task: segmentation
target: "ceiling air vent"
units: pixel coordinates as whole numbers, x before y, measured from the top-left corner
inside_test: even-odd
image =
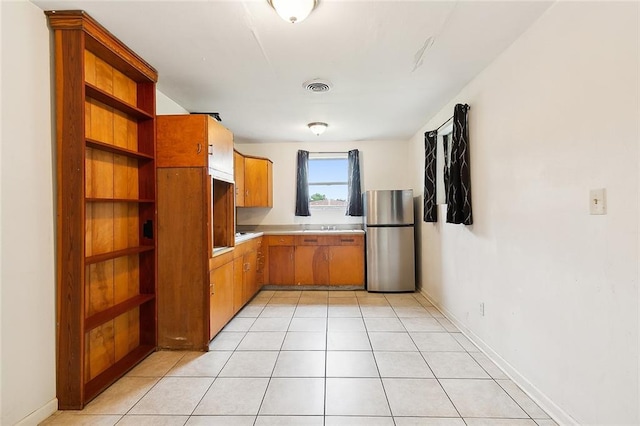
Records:
[[[315,93],[324,93],[330,91],[332,87],[332,83],[326,80],[314,79],[304,83],[303,86],[307,91]]]

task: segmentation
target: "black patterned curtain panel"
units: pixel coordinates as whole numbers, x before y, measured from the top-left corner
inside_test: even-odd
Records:
[[[308,176],[309,172],[308,165],[309,151],[298,150],[297,155],[296,189],[296,195],[295,216],[310,216],[309,205],[309,199]]]
[[[445,205],[447,198],[447,190],[449,183],[449,167],[450,163],[449,162],[450,157],[449,155],[450,133],[442,136],[443,144],[443,154],[444,158],[443,175],[444,185]]]
[[[359,152],[358,150],[350,150],[348,153],[348,187],[347,208],[346,215],[351,216],[363,216],[363,208],[361,186]]]
[[[451,143],[451,149],[448,182],[446,189],[447,191],[447,217],[446,221],[449,223],[471,225],[473,222],[471,199],[470,162],[468,132],[468,105],[458,104],[454,108],[453,125],[453,135]]]
[[[426,222],[437,222],[437,210],[436,187],[436,154],[437,130],[435,131],[430,131],[425,133],[425,158],[424,181],[424,194],[423,201],[424,205],[423,220]]]

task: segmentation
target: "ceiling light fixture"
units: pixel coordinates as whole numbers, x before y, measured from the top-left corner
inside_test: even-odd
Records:
[[[286,21],[293,23],[298,23],[306,19],[316,6],[317,4],[317,0],[267,0],[269,4],[273,7],[280,17]]]
[[[309,129],[315,134],[318,136],[325,132],[328,126],[328,124],[323,122],[313,122],[308,124]]]

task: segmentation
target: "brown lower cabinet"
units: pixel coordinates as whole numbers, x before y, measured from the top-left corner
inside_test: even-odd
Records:
[[[199,273],[195,275],[196,279],[167,281],[161,293],[165,295],[162,299],[158,331],[159,337],[159,346],[164,349],[186,349],[207,351],[209,342],[260,289],[259,274],[261,270],[258,259],[261,255],[261,236],[241,243],[226,251],[208,259],[208,273],[203,281]],[[197,261],[193,264],[180,267],[183,272],[189,270],[198,270]],[[177,263],[165,258],[168,269]],[[176,240],[174,244],[179,244],[180,240]],[[177,275],[184,277],[184,272]]]
[[[349,245],[347,246],[333,246],[329,247],[329,273],[331,284],[338,285],[364,285],[364,247],[359,245]]]
[[[260,266],[258,259],[262,244],[261,238],[256,238],[237,244],[233,250],[211,259],[210,266],[210,299],[209,322],[209,339],[213,338],[227,323],[259,290],[261,286],[258,277]]]
[[[295,268],[295,277],[294,282],[299,285],[327,285],[330,283],[329,274],[329,247],[325,246],[315,246],[305,245],[303,246],[296,246],[295,251],[295,265],[299,265]]]
[[[266,236],[266,244],[268,255],[268,284],[277,285],[290,285],[294,283],[295,245],[295,236],[280,235],[276,236]]]
[[[261,244],[261,239],[251,240],[238,246],[234,255],[234,301],[233,305],[236,312],[256,294],[260,288],[260,284],[257,278],[259,266],[258,261],[258,254]]]
[[[234,293],[236,289],[234,281],[234,262],[231,261],[210,272],[210,279],[209,290],[210,294],[209,313],[209,339],[213,338],[218,331],[222,329],[235,313],[234,308]]]
[[[268,253],[268,284],[277,285],[364,285],[364,236],[360,234],[349,234],[335,235],[274,235],[265,237]]]

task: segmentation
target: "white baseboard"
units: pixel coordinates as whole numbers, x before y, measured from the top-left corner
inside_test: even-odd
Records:
[[[31,413],[16,424],[16,426],[36,426],[43,421],[56,412],[58,408],[58,401],[56,397],[50,401],[40,408]]]
[[[536,387],[488,345],[478,336],[465,326],[450,312],[435,301],[424,289],[420,289],[420,293],[450,321],[495,364],[515,383],[560,426],[577,426],[580,424],[568,414]]]

